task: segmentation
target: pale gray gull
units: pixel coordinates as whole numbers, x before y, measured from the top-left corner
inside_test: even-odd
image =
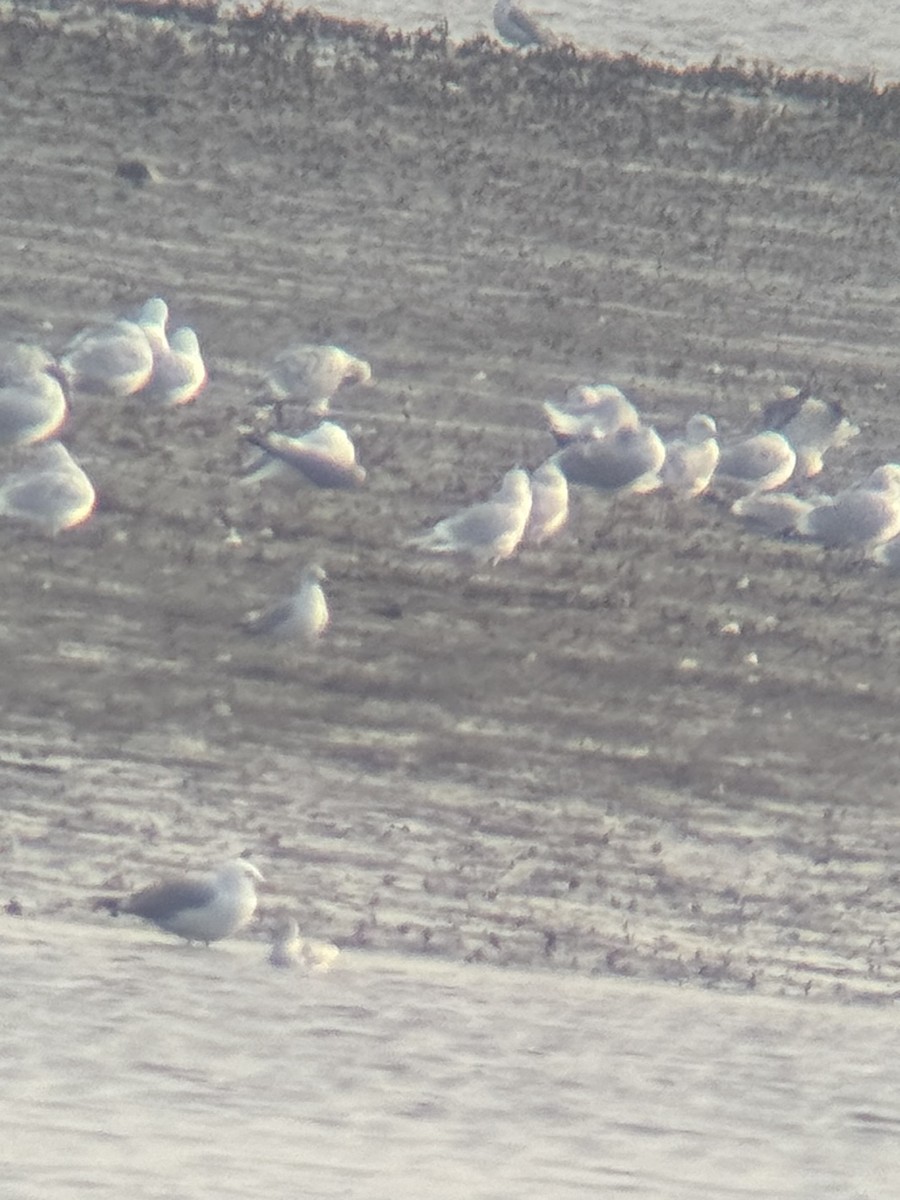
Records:
[[[66,395],[62,385],[62,373],[51,356],[35,345],[11,343],[0,345],[0,445],[27,446],[45,440],[58,432],[66,419],[67,407]]]
[[[888,463],[874,470],[866,480],[835,495],[833,499],[816,505],[798,521],[797,532],[829,548],[852,548],[871,551],[881,543],[887,542],[900,534],[900,464]]]
[[[731,506],[731,512],[742,520],[748,528],[756,532],[777,536],[789,535],[797,532],[798,523],[818,504],[828,499],[824,497],[812,498],[802,498],[787,492],[753,492],[737,499]]]
[[[622,429],[606,437],[573,442],[555,454],[551,461],[555,461],[571,484],[588,486],[605,492],[641,493],[655,490],[659,485],[659,472],[665,460],[665,445],[652,427],[643,426]]]
[[[334,422],[326,421],[305,434],[294,436],[278,432],[247,434],[245,439],[265,451],[250,464],[242,478],[243,483],[252,484],[271,479],[294,486],[307,482],[322,488],[351,489],[360,487],[366,478],[366,471],[357,461],[356,448],[344,428]]]
[[[431,553],[458,554],[469,558],[476,562],[496,564],[512,555],[521,543],[532,506],[531,484],[527,472],[518,467],[506,472],[499,488],[488,500],[474,504],[438,522],[430,531],[409,540],[407,544]]]
[[[637,428],[640,423],[640,417],[636,409],[620,389],[610,384],[594,384],[590,385],[573,385],[567,389],[561,403],[549,400],[544,402],[543,407],[551,432],[559,445],[563,446],[574,440],[603,437],[625,428]]]
[[[721,447],[718,465],[714,477],[714,482],[742,492],[764,492],[774,490],[788,481],[793,473],[797,457],[793,446],[783,434],[773,430],[767,430]]]
[[[154,353],[154,365],[150,381],[140,394],[141,398],[168,407],[182,406],[193,400],[207,383],[207,372],[195,331],[187,326],[175,331],[165,347]]]
[[[569,487],[565,476],[554,460],[548,460],[533,471],[531,477],[532,505],[523,537],[523,544],[540,544],[560,531],[567,521],[569,510]]]
[[[33,452],[32,465],[17,472],[0,481],[0,515],[35,523],[49,534],[55,534],[84,522],[93,511],[96,497],[94,488],[89,478],[60,442],[50,441],[37,446]]]
[[[255,882],[263,879],[258,869],[246,859],[241,858],[226,863],[216,871],[204,876],[175,878],[147,887],[116,906],[117,913],[134,915],[151,922],[161,929],[191,941],[210,943],[232,935],[248,923],[256,910],[257,902]]]
[[[685,437],[673,440],[666,445],[666,457],[659,473],[660,485],[674,496],[692,498],[701,495],[708,487],[718,464],[720,453],[715,420],[710,416],[698,413],[691,416],[687,423]]]
[[[275,925],[271,934],[272,943],[268,956],[268,961],[272,966],[283,969],[299,966],[310,972],[323,973],[329,969],[339,955],[339,948],[329,943],[322,943],[306,939],[300,937],[298,922],[291,916],[282,916]]]
[[[493,10],[493,19],[496,31],[503,40],[522,48],[533,47],[550,47],[558,43],[556,36],[528,13],[510,0],[496,0]]]
[[[151,378],[154,364],[154,353],[151,339],[158,338],[161,321],[164,339],[164,302],[155,297],[146,303],[135,321],[123,318],[106,325],[87,329],[75,337],[60,357],[60,365],[69,384],[77,392],[108,394],[119,397],[130,396],[144,388]]]
[[[267,373],[265,379],[263,399],[274,402],[286,401],[305,404],[311,411],[321,415],[327,412],[332,398],[342,386],[352,384],[369,384],[372,379],[371,364],[336,346],[302,344],[288,348],[277,355]]]
[[[244,631],[252,635],[262,635],[281,641],[294,641],[312,644],[324,633],[330,619],[327,601],[321,585],[326,578],[326,573],[320,566],[313,564],[306,567],[302,573],[297,591],[262,613],[251,614],[243,623]]]
[[[822,471],[825,452],[842,447],[859,434],[859,427],[850,421],[839,403],[826,401],[798,392],[775,401],[767,406],[763,415],[766,428],[780,431],[795,449],[797,457],[795,476],[801,478],[812,478]]]

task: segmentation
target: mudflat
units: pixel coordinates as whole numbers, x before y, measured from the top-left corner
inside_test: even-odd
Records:
[[[524,56],[483,41],[452,47],[438,30],[407,38],[300,17],[202,21],[170,6],[160,18],[107,10],[7,11],[0,19],[0,264],[2,329],[58,350],[83,326],[160,294],[199,335],[212,380],[192,405],[151,411],[138,400],[76,399],[63,438],[97,485],[99,510],[87,525],[51,540],[8,522],[0,526],[0,626],[3,648],[4,887],[29,914],[90,922],[96,894],[248,847],[310,933],[375,948],[791,994],[886,999],[897,993],[898,584],[860,558],[751,534],[713,497],[678,505],[656,496],[609,500],[578,490],[567,532],[494,568],[471,571],[404,545],[431,522],[491,492],[510,465],[534,467],[553,451],[539,402],[569,383],[601,379],[623,386],[660,430],[674,433],[694,410],[713,414],[725,439],[744,431],[782,386],[804,386],[844,405],[863,431],[816,482],[829,491],[900,455],[897,404],[897,96],[860,85],[715,70],[680,76],[630,59],[582,58],[568,48]],[[369,477],[359,492],[249,490],[238,482],[264,363],[291,341],[334,342],[372,362],[375,385],[339,393],[332,410],[352,434]],[[325,566],[334,624],[321,643],[293,659],[240,633],[242,615],[291,590],[306,561]]]

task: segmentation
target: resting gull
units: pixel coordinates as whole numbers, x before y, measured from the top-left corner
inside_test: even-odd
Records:
[[[687,423],[685,437],[669,442],[666,447],[666,457],[659,474],[660,484],[674,496],[692,498],[701,495],[708,487],[718,464],[720,453],[715,419],[707,415],[698,413],[691,416]]]
[[[35,523],[52,535],[84,522],[93,511],[95,503],[95,491],[89,478],[60,442],[50,441],[36,447],[33,456],[33,465],[9,476],[0,483],[0,515]]]
[[[198,395],[207,382],[207,372],[195,331],[187,326],[175,331],[164,349],[154,352],[154,365],[150,381],[141,393],[141,397],[168,407],[175,407],[189,403]]]
[[[0,346],[0,444],[15,446],[31,445],[53,436],[61,427],[67,415],[67,404],[62,382],[62,373],[51,356],[37,346],[24,344],[12,343]]]
[[[356,449],[347,432],[339,425],[326,420],[314,429],[302,435],[292,436],[277,432],[247,434],[245,438],[265,452],[248,467],[241,481],[246,484],[258,483],[268,479],[276,479],[283,483],[298,485],[306,482],[322,488],[345,489],[358,488],[365,480],[367,471],[356,461]]]
[[[569,511],[569,494],[568,483],[564,474],[553,460],[548,460],[533,471],[531,477],[532,505],[523,537],[523,544],[540,544],[558,532],[566,523]]]
[[[154,352],[147,332],[158,332],[162,300],[155,299],[147,302],[136,320],[120,319],[108,325],[85,330],[75,337],[60,357],[60,365],[69,384],[78,392],[107,394],[120,397],[130,396],[144,388],[151,378],[154,364]]]
[[[355,383],[366,384],[371,383],[372,373],[369,363],[336,346],[300,344],[286,349],[275,357],[265,379],[264,399],[274,402],[290,401],[305,404],[311,411],[321,415],[327,412],[332,397],[344,385]]]
[[[832,449],[842,448],[860,432],[858,427],[849,420],[840,404],[805,395],[800,392],[775,401],[766,407],[764,417],[767,429],[779,430],[789,441],[798,455],[794,474],[800,478],[812,478],[822,471],[824,454]]]
[[[279,640],[313,643],[322,635],[329,623],[329,610],[321,584],[326,578],[326,573],[320,566],[312,564],[306,567],[301,575],[300,584],[297,591],[261,614],[251,614],[243,624],[244,631],[252,635],[263,635]]]
[[[292,916],[282,916],[274,927],[271,934],[272,945],[268,955],[268,960],[271,965],[278,968],[290,968],[298,965],[312,972],[326,972],[341,952],[334,944],[316,942],[300,938],[298,923]]]
[[[573,442],[555,454],[551,460],[557,463],[570,484],[581,484],[605,492],[640,493],[655,490],[659,485],[659,472],[665,460],[665,445],[652,427],[642,425],[635,428],[624,428],[605,438]]]
[[[625,428],[637,428],[641,420],[636,409],[620,389],[608,384],[575,385],[567,389],[562,402],[544,401],[543,408],[551,432],[559,445],[563,446],[574,440],[603,437]]]
[[[736,500],[731,507],[731,512],[740,518],[750,530],[775,536],[783,536],[797,532],[798,523],[823,499],[802,498],[786,492],[773,492],[763,493],[753,492]]]
[[[797,458],[794,448],[782,433],[772,430],[768,430],[742,439],[722,447],[714,477],[715,484],[723,483],[728,487],[745,492],[765,492],[773,490],[786,483],[793,473]]]
[[[798,532],[828,548],[854,548],[871,551],[881,543],[887,542],[900,534],[900,464],[888,463],[874,470],[867,479],[857,486],[846,489],[830,499],[816,505],[798,521]]]
[[[521,543],[532,506],[531,484],[527,472],[519,468],[513,468],[506,473],[497,491],[486,501],[477,503],[440,521],[428,532],[409,540],[407,544],[428,552],[458,554],[469,557],[475,562],[496,564],[512,555]]]
[[[522,48],[535,46],[542,47],[551,47],[557,43],[556,36],[511,0],[496,0],[493,10],[493,20],[497,32],[503,40]]]
[[[258,906],[254,883],[264,878],[253,864],[242,858],[231,861],[204,877],[180,877],[149,886],[116,905],[116,912],[140,917],[169,932],[188,940],[209,943],[230,936],[247,924]]]

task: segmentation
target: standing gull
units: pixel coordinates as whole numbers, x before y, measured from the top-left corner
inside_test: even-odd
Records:
[[[242,483],[251,484],[273,479],[296,486],[306,482],[322,488],[351,489],[361,486],[366,477],[366,470],[357,463],[355,446],[346,431],[338,424],[327,421],[305,434],[294,436],[276,432],[246,435],[247,440],[265,452],[251,463],[242,478]]]
[[[551,47],[557,44],[557,39],[553,33],[547,29],[511,0],[496,0],[493,10],[493,19],[496,31],[503,40],[522,48],[533,47]]]
[[[16,446],[31,445],[53,436],[61,427],[67,415],[66,397],[62,385],[62,373],[51,356],[35,345],[10,343],[0,345],[0,444]]]
[[[718,463],[720,454],[715,420],[707,414],[693,414],[687,423],[685,437],[667,443],[665,460],[659,473],[660,485],[673,495],[678,497],[695,498],[707,490]]]
[[[496,564],[512,555],[521,543],[532,506],[531,486],[527,472],[518,467],[507,472],[495,494],[486,501],[474,504],[440,521],[428,532],[409,540],[407,544],[428,552],[458,554],[471,558],[475,562]]]
[[[249,922],[257,907],[255,882],[264,879],[257,868],[245,859],[237,859],[224,864],[219,870],[199,878],[186,877],[176,878],[147,887],[116,906],[115,912],[137,916],[187,940],[208,943],[230,936]]]
[[[51,536],[84,522],[94,509],[95,491],[89,478],[61,443],[53,441],[38,446],[34,452],[34,465],[11,475],[0,483],[0,515],[35,523]]]
[[[355,383],[366,384],[371,382],[372,374],[370,364],[333,345],[316,345],[302,344],[285,349],[274,359],[265,379],[263,399],[272,402],[292,402],[305,404],[311,412],[321,415],[327,412],[332,397],[344,385]]]
[[[330,617],[326,598],[320,583],[326,579],[325,571],[318,565],[308,565],[302,573],[299,588],[294,594],[279,602],[261,614],[251,614],[243,623],[244,632],[253,635],[264,635],[278,640],[303,642],[311,645],[323,634],[328,625]]]
[[[532,505],[523,537],[523,544],[540,544],[557,533],[565,525],[569,511],[569,492],[567,479],[557,464],[551,459],[540,465],[531,475]]]

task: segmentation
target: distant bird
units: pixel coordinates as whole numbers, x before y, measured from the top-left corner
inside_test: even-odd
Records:
[[[474,504],[440,521],[428,532],[410,539],[406,544],[431,553],[459,554],[479,563],[496,564],[512,555],[521,543],[532,507],[532,493],[528,474],[520,468],[514,468],[506,473],[497,491],[488,500]]]
[[[292,916],[282,916],[272,930],[272,945],[268,955],[268,962],[274,967],[284,969],[298,966],[310,972],[323,973],[328,970],[340,953],[338,948],[332,944],[316,942],[300,938],[298,923]]]
[[[795,478],[810,478],[822,472],[824,454],[833,449],[841,448],[860,433],[859,427],[849,420],[840,404],[819,399],[800,392],[777,400],[767,406],[763,415],[766,428],[779,431],[789,440],[797,455]]]
[[[547,29],[511,0],[496,0],[493,10],[493,20],[497,32],[503,40],[522,48],[535,47],[551,47],[557,44],[558,40],[552,32]]]
[[[664,444],[654,429],[648,425],[636,428],[624,428],[604,438],[572,442],[554,455],[552,459],[560,468],[570,484],[589,486],[599,491],[622,493],[641,493],[654,490],[659,486],[659,472],[663,465],[666,453]]]
[[[548,460],[533,471],[531,477],[532,504],[522,541],[526,544],[539,545],[562,529],[568,519],[569,507],[569,489],[566,477],[555,462]]]
[[[685,437],[667,443],[665,460],[659,473],[660,485],[674,496],[693,498],[702,494],[708,487],[718,464],[720,453],[715,419],[707,415],[698,413],[691,416],[687,423]]]
[[[829,548],[851,548],[870,551],[900,534],[900,464],[889,463],[877,468],[859,485],[843,490],[831,499],[818,504],[799,519],[797,527],[799,533]]]
[[[0,515],[34,523],[52,535],[80,524],[94,511],[95,491],[89,478],[61,443],[51,440],[35,448],[32,459],[33,465],[15,473],[0,482]]]
[[[184,405],[193,400],[207,383],[207,372],[195,330],[185,327],[175,331],[165,347],[154,353],[154,365],[150,381],[140,394],[140,398],[169,407]]]
[[[262,399],[272,402],[291,402],[305,404],[312,413],[324,415],[328,410],[331,399],[342,386],[356,383],[369,384],[373,376],[369,363],[336,346],[300,344],[287,348],[276,356],[266,375]]]
[[[142,389],[150,380],[154,364],[153,339],[158,339],[161,320],[164,338],[166,309],[164,301],[154,298],[146,303],[135,320],[122,318],[107,325],[86,329],[75,337],[60,357],[60,366],[69,385],[77,392],[104,394],[120,397],[130,396]]]
[[[351,489],[360,487],[366,478],[366,470],[357,463],[355,446],[344,428],[334,422],[326,421],[307,433],[295,436],[276,432],[247,434],[245,439],[265,451],[250,464],[242,478],[242,483],[251,484],[274,479],[294,486],[309,483],[322,488]]]
[[[774,536],[783,536],[796,533],[800,521],[819,503],[827,501],[828,497],[803,498],[784,492],[752,492],[737,499],[731,506],[731,512],[742,520],[751,530]]]
[[[638,428],[641,419],[637,410],[620,389],[608,384],[576,385],[567,389],[561,402],[545,400],[543,408],[551,432],[559,445],[563,446],[574,440],[604,437],[626,428]]]
[[[114,913],[135,915],[187,940],[208,943],[230,936],[247,924],[255,912],[257,904],[255,881],[262,881],[262,875],[253,864],[242,858],[224,864],[218,871],[199,878],[186,876],[172,879],[147,887],[113,906]]]
[[[32,445],[55,435],[63,425],[67,414],[67,404],[62,373],[52,357],[38,346],[22,343],[0,344],[0,445],[17,446]]]
[[[328,576],[319,565],[308,565],[302,573],[299,587],[295,593],[260,614],[251,614],[243,623],[244,632],[253,635],[262,635],[276,640],[312,644],[323,634],[329,623],[329,609],[321,584]]]
[[[797,456],[793,446],[783,434],[773,430],[767,430],[721,447],[718,465],[714,477],[714,482],[743,493],[772,491],[786,483],[794,472]]]

